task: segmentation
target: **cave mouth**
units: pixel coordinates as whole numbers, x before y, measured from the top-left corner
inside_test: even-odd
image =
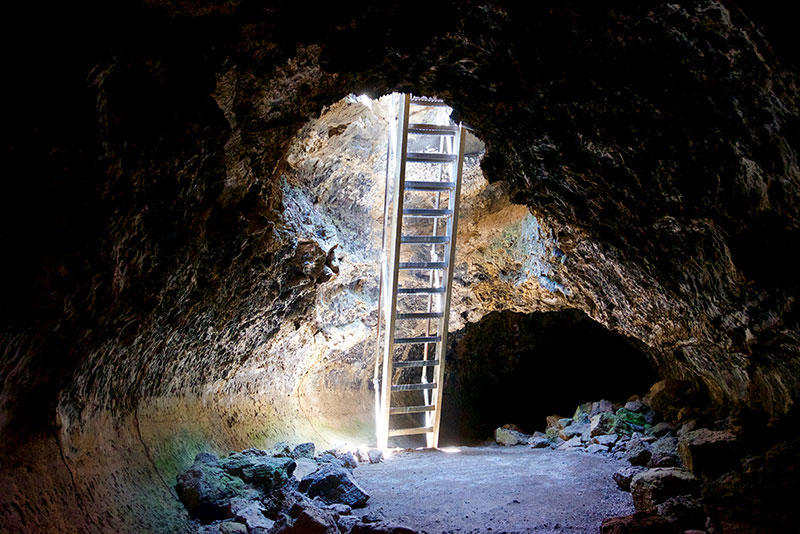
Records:
[[[558,281],[566,259],[547,223],[524,206],[513,203],[508,185],[500,180],[490,183],[480,167],[485,145],[471,132],[467,138],[450,315],[448,352],[442,416],[442,445],[466,445],[486,440],[498,426],[511,422],[530,432],[543,428],[547,414],[572,415],[576,405],[601,398],[624,402],[630,395],[644,393],[657,378],[643,346],[610,331],[572,307],[569,289]],[[300,239],[315,242],[332,257],[336,274],[321,285],[314,306],[312,330],[325,335],[300,338],[292,349],[307,353],[310,364],[301,382],[299,400],[303,417],[311,417],[316,435],[330,443],[373,443],[375,438],[374,375],[379,271],[382,236],[388,131],[394,115],[393,94],[375,98],[351,95],[325,109],[298,133],[288,152],[289,171],[282,182],[288,223]],[[392,437],[390,445],[405,447],[424,446],[425,435]],[[420,346],[406,345],[394,354],[397,360],[419,359]],[[422,426],[415,416],[397,417],[396,427]],[[402,332],[408,337],[421,335],[424,321],[417,321],[418,331]],[[424,122],[426,109],[413,121]]]
[[[545,417],[555,414],[571,418],[576,407],[584,403],[604,399],[623,404],[633,395],[643,395],[658,378],[644,346],[635,340],[610,331],[578,310],[568,309],[560,311],[531,313],[494,312],[454,334],[449,344],[447,376],[444,395],[442,441],[444,445],[473,444],[490,439],[495,429],[505,424],[514,424],[527,433],[545,430]]]

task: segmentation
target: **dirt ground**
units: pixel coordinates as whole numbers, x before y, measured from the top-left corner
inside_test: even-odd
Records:
[[[357,481],[371,496],[367,507],[357,514],[376,513],[387,521],[431,534],[446,533],[538,533],[598,533],[603,518],[634,513],[630,494],[618,490],[611,475],[625,463],[609,457],[581,452],[570,452],[491,445],[478,447],[459,447],[457,453],[425,450],[395,453],[385,463],[359,466],[354,472]]]

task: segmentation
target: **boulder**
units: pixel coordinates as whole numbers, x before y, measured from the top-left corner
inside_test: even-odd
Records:
[[[352,470],[357,467],[358,461],[353,453],[346,451],[342,451],[335,449],[331,449],[326,451],[325,451],[320,455],[316,457],[316,460],[321,463],[325,463],[334,465]]]
[[[298,445],[292,450],[291,454],[292,458],[296,459],[301,458],[308,458],[313,459],[315,454],[315,446],[313,442],[307,442]]]
[[[653,443],[650,449],[652,455],[648,463],[648,467],[681,467],[681,461],[678,455],[678,439],[670,436],[664,436]]]
[[[682,531],[690,529],[704,529],[706,524],[706,515],[704,507],[701,501],[697,498],[690,496],[675,496],[667,499],[656,506],[656,511],[658,515],[665,518],[668,522]]]
[[[536,432],[533,436],[528,439],[528,445],[532,448],[546,448],[550,446],[552,442],[546,435],[540,432]]]
[[[282,531],[286,534],[339,534],[339,530],[336,521],[335,516],[333,512],[312,506],[304,509],[299,515],[290,528]]]
[[[226,521],[219,524],[219,530],[220,534],[248,534],[248,527],[242,523],[230,521]]]
[[[580,436],[576,436],[566,441],[557,447],[558,450],[573,450],[578,448],[582,448],[583,444]]]
[[[222,468],[219,460],[215,455],[208,453],[201,453],[196,456],[194,464],[188,469],[177,476],[177,493],[191,517],[207,522],[228,518],[228,502],[235,497],[246,497],[250,490],[241,479],[226,472]]]
[[[601,528],[601,534],[677,534],[675,528],[667,522],[667,520],[655,514],[639,512],[626,516],[607,518],[602,521]]]
[[[704,428],[687,432],[680,440],[678,448],[678,453],[683,464],[691,473],[713,476],[718,475],[729,470],[738,463],[739,448],[736,437],[730,431],[716,431]]]
[[[368,459],[371,464],[382,463],[384,462],[384,455],[382,451],[378,449],[370,449],[368,452]]]
[[[511,446],[527,444],[528,440],[530,436],[510,427],[512,425],[505,425],[496,429],[494,435],[495,440],[498,444],[506,446]]]
[[[637,474],[645,471],[645,467],[630,466],[626,466],[616,472],[611,476],[619,488],[623,491],[629,492],[632,478]]]
[[[295,461],[296,463],[296,467],[293,473],[294,478],[300,480],[307,475],[319,469],[319,465],[314,459],[304,458],[299,458]]]
[[[577,423],[588,423],[592,410],[592,403],[588,402],[580,405],[577,407],[572,419]]]
[[[327,508],[332,511],[339,516],[344,516],[352,514],[352,508],[346,504],[340,503],[335,503],[333,504],[327,505]]]
[[[229,516],[242,523],[250,530],[257,528],[271,529],[275,522],[267,518],[265,514],[266,510],[260,501],[235,498],[230,500],[229,509]]]
[[[634,504],[637,511],[644,512],[656,512],[658,504],[664,503],[668,498],[680,496],[695,496],[699,494],[700,488],[700,482],[691,472],[678,468],[656,468],[647,470],[637,474],[632,478],[630,486]]]
[[[640,426],[642,430],[646,422],[645,417],[643,414],[632,411],[623,407],[617,410],[616,415],[617,419],[629,425],[637,431]]]
[[[618,441],[620,437],[616,434],[606,434],[602,435],[595,436],[592,440],[592,442],[609,447],[613,447]]]
[[[674,435],[675,431],[675,427],[670,423],[663,421],[652,426],[649,432],[652,435],[658,438],[662,437],[666,435]]]
[[[627,461],[632,465],[637,466],[645,466],[650,460],[652,455],[647,444],[637,438],[632,438],[627,444],[623,457]]]
[[[229,456],[221,461],[222,468],[231,475],[238,477],[252,485],[265,491],[270,491],[285,484],[293,474],[296,464],[292,458],[286,457],[274,457],[266,451],[255,449],[248,449]]]
[[[634,400],[632,401],[628,401],[624,406],[625,409],[634,412],[642,412],[647,408],[641,400]]]
[[[588,437],[589,438],[590,426],[588,422],[574,423],[561,430],[558,436],[567,441],[576,436],[583,436],[585,433],[588,441]]]
[[[563,427],[560,422],[564,419],[566,419],[559,415],[551,415],[546,417],[546,432],[549,432],[552,428],[556,433]],[[571,419],[568,420],[571,422]]]
[[[285,442],[277,442],[268,453],[269,454],[276,457],[292,457],[292,449],[291,445]]]
[[[586,451],[590,453],[605,453],[609,450],[608,446],[606,446],[599,444],[590,444],[587,448],[586,446]]]
[[[312,497],[319,497],[328,504],[342,503],[354,508],[365,506],[369,496],[355,481],[349,471],[341,467],[329,464],[303,478],[298,489]]]
[[[590,422],[590,434],[592,437],[609,433],[611,429],[615,426],[617,419],[614,414],[607,412],[602,412],[591,417]]]
[[[603,400],[597,401],[593,403],[590,414],[590,418],[598,414],[603,413],[613,413],[613,406],[612,402],[604,399]]]

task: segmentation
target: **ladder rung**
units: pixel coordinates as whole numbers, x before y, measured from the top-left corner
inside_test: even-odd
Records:
[[[427,367],[439,365],[439,359],[432,359],[430,360],[419,360],[403,361],[393,362],[393,368],[406,368],[423,367]]]
[[[445,269],[447,266],[447,262],[400,262],[398,266],[399,268],[404,270],[421,269]]]
[[[418,288],[398,288],[398,294],[436,294],[445,292],[445,287],[420,287]]]
[[[408,320],[431,319],[440,318],[443,316],[442,312],[421,312],[417,313],[401,313],[397,314],[397,319],[404,320]]]
[[[422,405],[418,406],[414,406],[396,407],[390,408],[390,414],[399,414],[420,413],[427,412],[435,410],[435,405]]]
[[[411,96],[410,103],[417,105],[424,106],[448,106],[442,99],[432,97],[418,96]]]
[[[411,235],[406,236],[401,236],[401,243],[408,244],[444,244],[449,243],[451,237],[446,235],[440,236],[429,236]]]
[[[453,182],[420,181],[405,181],[405,190],[422,191],[447,191],[455,189],[455,183]]]
[[[446,217],[451,215],[452,211],[448,209],[421,209],[411,208],[407,209],[403,208],[403,216],[416,217]]]
[[[433,432],[433,427],[413,427],[415,428],[394,429],[390,429],[388,433],[388,437],[398,436],[418,434]]]
[[[419,337],[395,338],[394,341],[395,344],[404,344],[427,343],[432,343],[439,342],[442,338],[439,336],[423,336]]]
[[[437,385],[436,383],[421,383],[419,384],[404,384],[392,385],[391,391],[414,391],[423,390],[436,389]]]
[[[453,162],[457,160],[458,156],[454,154],[430,153],[408,152],[405,160],[411,162],[434,163],[442,163]]]
[[[408,132],[413,134],[430,135],[448,135],[446,136],[454,135],[459,132],[459,127],[454,125],[441,125],[431,124],[413,123],[408,125]]]

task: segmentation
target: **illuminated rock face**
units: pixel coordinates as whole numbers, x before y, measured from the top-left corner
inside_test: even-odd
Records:
[[[364,230],[358,219],[375,219],[380,208],[367,173],[380,169],[382,152],[372,144],[382,122],[360,104],[335,104],[350,93],[380,95],[403,90],[446,98],[487,146],[481,169],[472,166],[460,239],[453,329],[478,320],[490,311],[538,312],[572,308],[646,346],[663,377],[686,379],[706,389],[706,403],[715,406],[746,405],[773,418],[790,410],[798,392],[797,267],[792,254],[798,243],[797,77],[740,11],[714,2],[633,7],[614,11],[576,5],[525,13],[463,3],[421,21],[415,6],[357,7],[332,5],[312,20],[300,4],[261,10],[235,3],[153,2],[131,13],[99,12],[110,21],[101,28],[82,12],[36,24],[46,30],[18,79],[25,80],[6,123],[17,139],[9,144],[10,182],[3,198],[2,221],[5,262],[0,403],[2,527],[25,531],[181,531],[187,518],[171,495],[176,475],[203,449],[219,453],[283,440],[352,438],[370,433],[372,345],[364,341],[373,325],[375,228]],[[349,148],[362,162],[337,160],[339,138],[357,142]],[[342,123],[313,122],[327,105]],[[135,22],[135,32],[118,29],[120,21]]]

